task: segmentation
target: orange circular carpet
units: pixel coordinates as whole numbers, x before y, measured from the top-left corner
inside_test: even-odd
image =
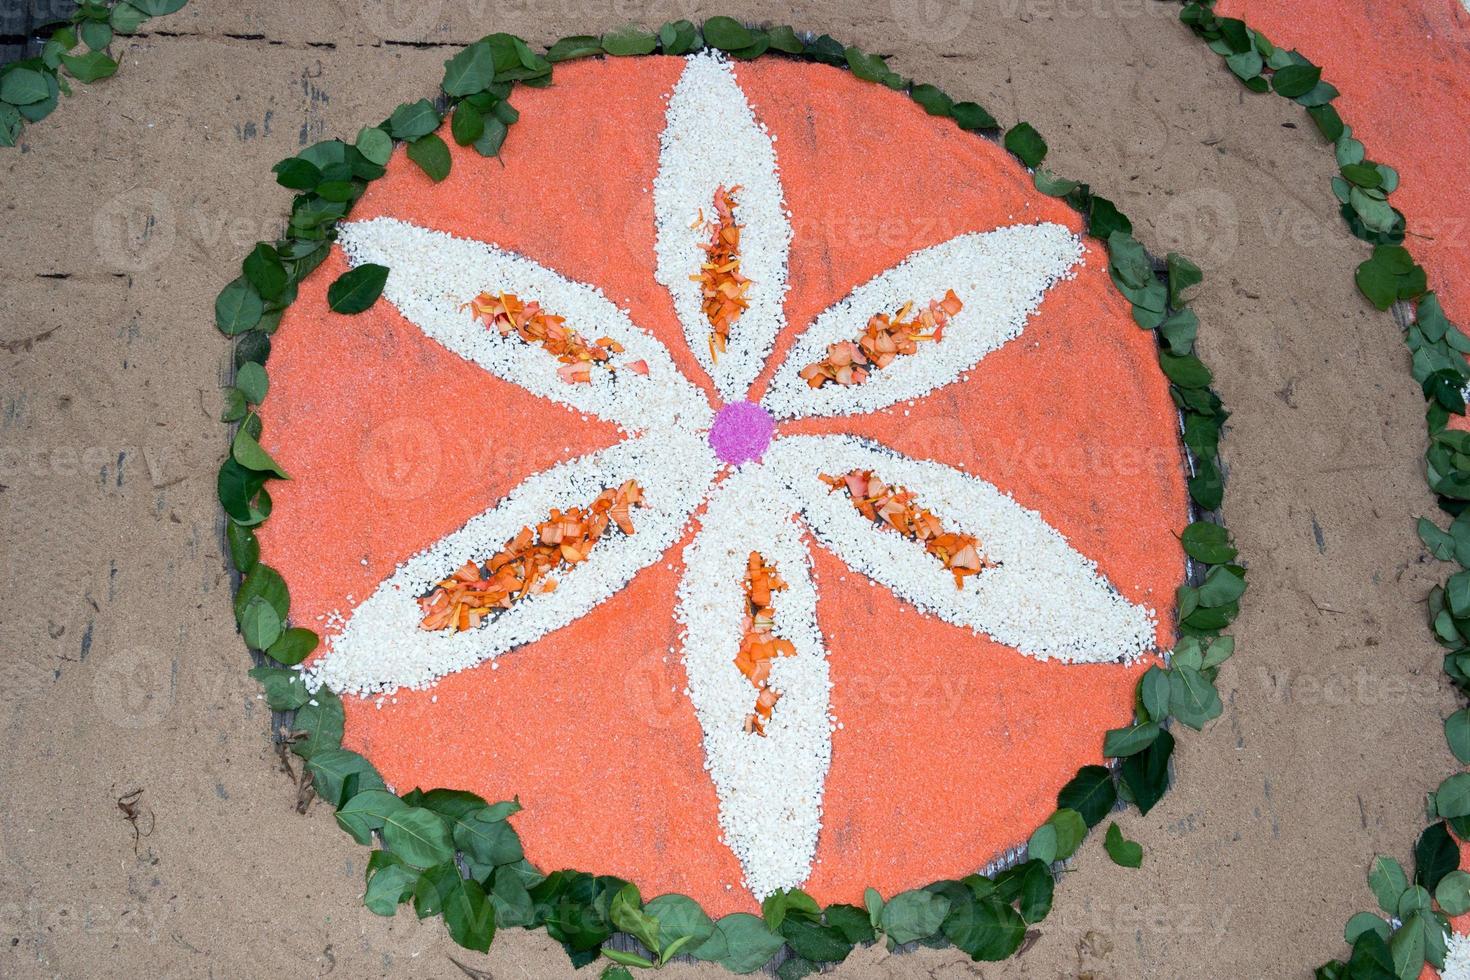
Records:
[[[715,915],[754,907],[738,859],[726,844],[681,650],[674,605],[692,532],[584,617],[503,655],[381,699],[346,696],[346,745],[367,755],[396,790],[446,785],[524,804],[514,821],[533,864],[625,876],[649,894],[684,892]],[[1102,732],[1130,722],[1137,676],[1151,660],[1075,664],[1032,657],[909,605],[815,545],[810,551],[834,717],[814,861],[804,887],[822,902],[859,902],[865,885],[888,893],[970,873],[1027,839],[1079,766],[1101,762]],[[262,535],[264,557],[288,579],[296,617],[325,637],[405,561],[482,513],[535,473],[623,440],[619,428],[499,379],[428,338],[386,298],[355,317],[330,313],[325,289],[350,266],[337,247],[307,283],[274,338],[267,448],[294,478],[272,486],[276,512]],[[1106,252],[1089,242],[1074,275],[1052,286],[1019,335],[935,394],[861,415],[779,421],[776,436],[849,432],[980,477],[1041,516],[1127,600],[1157,614],[1156,649],[1168,649],[1184,564],[1177,537],[1189,520],[1176,417],[1150,332],[1139,329],[1109,279]],[[684,58],[579,61],[558,67],[554,87],[517,91],[518,122],[498,160],[453,145],[453,173],[438,185],[398,152],[350,218],[391,217],[516,253],[577,282],[593,284],[661,344],[717,410],[725,401],[691,346],[656,267],[654,193],[664,119]],[[750,391],[758,401],[786,351],[821,312],[915,252],[964,234],[1047,221],[1082,232],[1072,209],[1033,190],[1030,175],[1001,148],[929,115],[903,96],[835,69],[770,59],[732,69],[775,151],[792,232],[782,333]]]

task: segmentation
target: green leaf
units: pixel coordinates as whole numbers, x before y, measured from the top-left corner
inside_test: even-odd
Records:
[[[22,118],[20,112],[13,106],[4,102],[0,102],[0,146],[14,146],[19,137],[22,127]]]
[[[117,72],[118,64],[103,51],[91,51],[82,55],[61,55],[61,61],[69,73],[83,83],[89,83],[111,76]]]
[[[1111,822],[1105,837],[1104,847],[1112,861],[1119,866],[1131,868],[1139,868],[1142,862],[1143,852],[1140,844],[1126,839],[1116,822]]]
[[[162,16],[176,12],[184,7],[188,0],[131,0],[138,8],[150,16]]]
[[[252,471],[273,474],[282,479],[290,479],[287,475],[249,432],[247,428],[242,426],[237,432],[232,443],[231,457],[241,466]]]
[[[268,377],[262,365],[252,361],[242,365],[236,375],[235,385],[251,404],[259,405],[264,401],[269,389]]]
[[[1104,757],[1121,758],[1135,754],[1150,746],[1158,736],[1160,729],[1157,722],[1150,721],[1123,728],[1108,731],[1105,735],[1103,750]]]
[[[392,137],[403,140],[414,140],[434,132],[440,124],[441,116],[428,99],[421,99],[416,102],[401,105],[391,114],[389,122],[389,132]]]
[[[1049,865],[1057,860],[1059,839],[1056,827],[1049,823],[1044,823],[1034,831],[1028,840],[1027,847],[1027,852],[1030,859]]]
[[[1156,665],[1150,667],[1139,681],[1139,699],[1149,719],[1160,723],[1168,713],[1170,694],[1170,681],[1167,671]]]
[[[1470,816],[1470,773],[1457,773],[1444,780],[1435,793],[1435,809],[1441,817],[1452,818]]]
[[[1368,912],[1360,912],[1350,918],[1344,930],[1345,941],[1350,945],[1354,944],[1359,936],[1366,932],[1372,931],[1386,941],[1390,934],[1389,924],[1380,917]]]
[[[715,958],[722,966],[737,974],[751,973],[765,965],[784,945],[784,938],[770,931],[762,919],[747,913],[733,913],[722,918],[717,922],[717,930],[723,942],[724,952]],[[690,952],[700,959],[699,953],[714,941],[712,937],[703,944]]]
[[[261,685],[267,704],[273,711],[289,711],[300,707],[308,701],[310,696],[306,688],[300,671],[283,668],[257,666],[247,673]]]
[[[633,980],[633,976],[624,965],[611,965],[606,967],[601,975],[600,980]],[[621,956],[632,956],[612,950],[604,949],[602,953],[610,958],[617,958]],[[650,967],[655,965],[646,961],[639,963],[630,963],[626,965]]]
[[[1349,960],[1346,977],[1350,980],[1396,980],[1393,957],[1385,940],[1371,929],[1361,934],[1353,944],[1353,953]]]
[[[1272,87],[1277,94],[1287,98],[1294,98],[1307,94],[1319,83],[1322,73],[1321,68],[1310,65],[1293,64],[1276,71],[1272,78]]]
[[[1200,730],[1204,724],[1220,715],[1223,709],[1219,696],[1212,683],[1197,670],[1177,663],[1170,671],[1171,686],[1170,693],[1170,713],[1192,729]]]
[[[451,131],[455,142],[461,146],[471,145],[483,135],[485,128],[485,119],[482,113],[469,103],[465,102],[460,104],[455,110],[452,120]]]
[[[826,923],[836,928],[843,936],[849,944],[871,943],[875,937],[875,929],[868,910],[845,904],[832,904],[825,909],[824,916]]]
[[[900,945],[933,935],[940,930],[949,911],[951,903],[949,899],[924,890],[910,890],[895,895],[884,906],[880,919],[880,928],[891,941]]]
[[[418,872],[410,868],[397,858],[385,851],[375,851],[369,865],[370,877],[364,897],[364,905],[377,915],[389,917],[394,915],[398,905],[407,900],[412,894],[419,877]]]
[[[312,700],[298,711],[293,726],[293,734],[302,736],[292,741],[291,748],[294,753],[309,760],[318,753],[339,749],[345,724],[341,698],[324,686],[317,691]]]
[[[820,918],[821,909],[814,899],[800,889],[780,889],[768,896],[762,903],[762,915],[769,928],[778,930],[787,916],[793,915],[814,919]]]
[[[254,531],[231,520],[227,523],[226,532],[227,540],[230,550],[232,563],[239,572],[247,574],[255,567],[259,559],[259,544]]]
[[[99,50],[104,49],[111,43],[113,34],[110,22],[94,21],[90,20],[82,23],[80,30],[81,39],[91,50]]]
[[[941,117],[947,117],[952,114],[955,103],[951,97],[935,86],[928,84],[920,84],[912,87],[910,91],[910,97],[923,108],[930,115]]]
[[[1470,764],[1470,709],[1461,708],[1444,721],[1445,735],[1449,746],[1456,757],[1460,762]]]
[[[1079,182],[1057,177],[1043,168],[1037,168],[1033,176],[1033,183],[1037,190],[1049,196],[1063,197],[1082,186]]]
[[[1116,803],[1117,796],[1111,772],[1104,766],[1093,765],[1081,768],[1073,779],[1058,793],[1057,804],[1059,808],[1069,808],[1078,812],[1089,827],[1096,826]]]
[[[977,961],[1001,961],[1012,955],[1024,939],[1026,928],[1024,919],[1008,904],[990,896],[958,903],[947,915],[942,925],[945,937]]]
[[[256,650],[264,650],[276,642],[281,633],[282,621],[275,609],[263,598],[256,596],[248,601],[239,618],[240,629],[248,645]]]
[[[952,108],[953,117],[960,128],[970,131],[994,130],[999,128],[999,123],[991,114],[978,104],[970,101],[963,101],[954,104]]]
[[[226,335],[236,335],[250,329],[260,322],[264,312],[263,299],[254,286],[243,276],[230,282],[218,296],[215,303],[215,318],[218,329]]]
[[[1418,915],[1413,915],[1390,937],[1389,946],[1396,974],[1402,980],[1417,980],[1425,963],[1426,943],[1424,918]]]
[[[319,639],[316,633],[309,629],[301,627],[295,627],[281,631],[279,638],[265,651],[273,660],[292,667],[302,662],[318,645]]]
[[[1398,861],[1388,856],[1378,855],[1370,867],[1367,877],[1368,883],[1381,909],[1391,915],[1396,915],[1400,897],[1409,886],[1404,870]]]
[[[306,191],[315,189],[322,180],[322,170],[312,162],[296,157],[281,160],[272,168],[277,176],[277,183],[289,189]]]
[[[448,147],[437,134],[428,134],[408,144],[407,156],[415,163],[436,183],[444,180],[451,171],[452,160]]]
[[[1184,291],[1203,281],[1203,274],[1199,267],[1185,257],[1171,251],[1166,258],[1166,270],[1168,275],[1169,303],[1177,307],[1181,302]]]
[[[110,13],[109,23],[114,31],[121,34],[132,34],[144,23],[149,19],[146,13],[133,4],[125,2],[119,2],[113,7]]]
[[[1204,607],[1214,607],[1221,606],[1237,601],[1243,594],[1246,588],[1242,569],[1238,575],[1235,570],[1238,566],[1221,565],[1211,569],[1199,589],[1199,604]]]
[[[659,921],[643,910],[641,896],[636,885],[629,883],[615,893],[609,906],[609,919],[619,931],[630,934],[648,949],[657,952],[660,947],[658,935]]]
[[[1434,891],[1442,878],[1457,867],[1459,862],[1459,848],[1442,822],[1431,825],[1422,833],[1415,846],[1415,883],[1429,891]]]
[[[836,928],[803,918],[789,918],[783,924],[781,932],[796,955],[806,960],[818,963],[841,962],[851,951],[852,947]]]
[[[358,133],[355,144],[357,149],[369,162],[382,166],[386,165],[391,156],[393,145],[392,137],[381,128],[371,127],[363,127]]]
[[[451,936],[460,947],[486,953],[493,939],[495,928],[494,907],[488,900],[479,881],[464,879],[451,859],[426,870],[422,880],[430,881],[437,893],[437,906],[442,913]],[[396,826],[396,820],[390,820],[384,830]]]
[[[1043,161],[1047,153],[1047,145],[1038,132],[1028,123],[1022,122],[1006,132],[1003,143],[1005,148],[1020,159],[1026,166],[1034,169]]]
[[[345,273],[333,282],[328,289],[328,304],[330,309],[341,314],[357,314],[371,307],[382,293],[390,270],[385,266],[366,262]]]
[[[1161,731],[1155,741],[1144,751],[1124,759],[1120,768],[1121,780],[1141,812],[1145,814],[1163,797],[1168,785],[1168,762],[1174,748],[1174,739],[1168,731]]]
[[[360,791],[345,802],[335,815],[339,826],[353,836],[358,843],[368,845],[372,844],[372,832],[382,829],[388,816],[406,808],[406,804],[397,796],[383,789],[369,789]]]
[[[658,36],[652,33],[632,25],[603,35],[601,44],[602,48],[607,54],[615,56],[636,56],[651,54],[658,47]]]
[[[322,749],[313,753],[307,761],[306,768],[311,773],[318,796],[334,806],[341,806],[347,802],[346,797],[367,790],[382,790],[386,788],[381,778],[369,761],[358,753],[338,747]],[[356,783],[356,790],[348,794],[349,783]]]
[[[658,933],[657,946],[650,946],[663,957],[670,955],[667,951],[682,941],[689,947],[696,947],[708,939],[715,930],[716,925],[693,899],[677,894],[665,894],[650,900],[643,908],[658,921]]]
[[[258,596],[265,598],[280,616],[283,621],[287,618],[289,610],[289,594],[286,584],[278,572],[266,565],[258,564],[242,582],[236,594],[234,608],[238,618],[251,598]]]
[[[386,817],[383,829],[384,840],[390,850],[411,866],[427,868],[453,859],[454,847],[448,826],[440,815],[424,807],[406,807]]]
[[[554,63],[603,54],[603,50],[600,39],[596,37],[583,35],[563,38],[555,42],[547,51],[546,58]]]
[[[1047,824],[1054,828],[1056,839],[1056,859],[1064,859],[1071,856],[1080,845],[1086,833],[1087,827],[1080,814],[1068,808],[1060,808],[1048,819]]]
[[[491,807],[480,807],[471,810],[454,819],[453,838],[456,845],[480,864],[494,866],[509,864],[521,859],[524,855],[521,843],[512,826]]]
[[[1446,914],[1454,917],[1470,912],[1470,874],[1463,870],[1457,869],[1446,874],[1435,887],[1435,899]]]
[[[17,68],[0,77],[0,98],[15,106],[23,106],[43,101],[49,97],[50,90],[43,72],[28,68]]]
[[[1216,565],[1231,562],[1237,555],[1237,549],[1230,545],[1227,531],[1223,526],[1207,521],[1200,521],[1189,525],[1181,536],[1181,543],[1187,555],[1205,563]]]
[[[1194,355],[1178,356],[1161,351],[1158,356],[1160,366],[1166,376],[1176,384],[1183,388],[1205,388],[1212,382],[1212,374],[1204,364]]]
[[[734,51],[750,47],[757,40],[750,30],[732,18],[725,16],[714,16],[705,21],[703,27],[704,39],[708,45],[727,51]]]
[[[445,62],[445,73],[441,86],[447,95],[463,97],[483,91],[495,81],[496,67],[494,53],[487,41],[481,40],[467,46]]]

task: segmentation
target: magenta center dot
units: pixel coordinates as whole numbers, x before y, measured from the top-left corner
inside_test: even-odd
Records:
[[[771,416],[760,406],[747,401],[727,404],[718,412],[709,432],[709,441],[717,456],[726,463],[737,464],[760,459],[770,442],[776,426]]]

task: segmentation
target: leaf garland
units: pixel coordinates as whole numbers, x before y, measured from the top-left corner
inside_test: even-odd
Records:
[[[1051,908],[1057,864],[1074,855],[1087,834],[1124,800],[1147,813],[1167,789],[1172,717],[1196,729],[1221,713],[1214,675],[1235,646],[1221,631],[1235,617],[1246,574],[1217,516],[1224,481],[1217,445],[1227,414],[1211,387],[1212,375],[1192,353],[1198,324],[1184,293],[1203,279],[1197,266],[1176,253],[1156,262],[1132,236],[1132,222],[1087,185],[1039,170],[1048,147],[1036,129],[1022,122],[1005,132],[986,109],[894,73],[882,58],[833,40],[714,16],[701,27],[687,20],[557,41],[540,55],[511,34],[490,34],[446,60],[441,106],[427,99],[401,105],[379,124],[361,129],[354,140],[318,142],[272,168],[280,185],[297,192],[284,237],[255,247],[216,301],[216,326],[235,343],[236,378],[225,391],[224,420],[240,425],[218,478],[232,565],[242,574],[234,611],[247,642],[263,653],[252,671],[273,710],[294,711],[288,742],[305,761],[319,796],[337,808],[338,823],[358,841],[376,845],[368,863],[364,903],[374,914],[389,915],[410,901],[419,916],[442,915],[452,938],[467,949],[487,950],[497,927],[545,928],[564,948],[575,968],[605,957],[604,977],[627,976],[628,967],[653,968],[682,953],[744,974],[759,970],[787,946],[779,977],[800,977],[842,959],[861,943],[953,943],[979,962],[1006,959]],[[439,132],[447,114],[455,143],[494,157],[520,116],[509,100],[516,85],[547,86],[555,63],[592,56],[685,55],[709,46],[741,59],[775,53],[850,70],[858,77],[907,93],[922,110],[1000,143],[1034,173],[1035,187],[1070,204],[1086,218],[1089,234],[1107,248],[1112,281],[1132,304],[1135,322],[1157,334],[1160,362],[1182,420],[1192,468],[1189,489],[1197,516],[1180,538],[1193,567],[1192,584],[1179,590],[1179,642],[1169,662],[1152,666],[1139,680],[1136,724],[1106,734],[1105,751],[1118,765],[1084,767],[1058,794],[1058,809],[1030,837],[1025,861],[991,876],[974,875],[884,897],[868,888],[863,907],[819,904],[800,889],[769,896],[760,916],[737,912],[713,922],[691,898],[670,894],[644,902],[634,886],[618,878],[565,870],[544,874],[526,862],[510,817],[521,808],[514,802],[490,804],[469,792],[439,789],[391,795],[369,760],[342,748],[342,701],[325,687],[310,695],[296,668],[319,643],[313,631],[290,624],[288,589],[278,573],[261,562],[254,529],[271,514],[268,481],[286,476],[260,444],[262,420],[249,409],[267,397],[270,339],[301,283],[325,259],[337,226],[372,180],[382,177],[396,143],[435,182],[448,177],[454,160]],[[341,276],[327,289],[330,309],[348,315],[368,309],[380,296],[388,269],[365,265]],[[1142,858],[1113,826],[1104,845],[1115,860]],[[617,950],[606,945],[616,932],[633,938],[643,951]]]
[[[56,109],[60,95],[72,95],[67,76],[87,85],[114,75],[120,66],[109,50],[117,35],[129,35],[138,31],[151,17],[177,12],[187,0],[122,0],[110,3],[105,0],[82,0],[63,26],[53,31],[38,56],[0,65],[0,147],[14,146],[19,140],[25,123],[37,123]]]

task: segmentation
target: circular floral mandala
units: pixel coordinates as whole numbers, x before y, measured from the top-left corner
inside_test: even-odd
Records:
[[[366,755],[396,791],[444,784],[523,804],[514,824],[538,868],[588,867],[694,897],[713,913],[748,909],[775,890],[800,886],[822,901],[860,902],[866,885],[888,893],[967,874],[1023,844],[1079,767],[1102,762],[1101,733],[1131,723],[1139,675],[1171,645],[1189,509],[1177,413],[1156,347],[1110,279],[1108,255],[1065,202],[1042,195],[1011,156],[888,90],[826,66],[776,60],[736,63],[708,54],[565,64],[551,87],[518,93],[516,134],[498,160],[455,147],[451,176],[437,184],[398,151],[358,204],[275,335],[265,446],[294,478],[280,485],[261,553],[289,582],[295,618],[324,634],[307,676],[344,696],[347,746]],[[330,312],[327,286],[352,268],[387,267],[384,301],[353,317]]]

